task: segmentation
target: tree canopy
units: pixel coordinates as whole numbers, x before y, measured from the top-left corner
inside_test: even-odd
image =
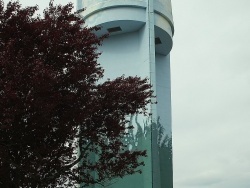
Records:
[[[146,115],[146,106],[151,102],[152,92],[148,80],[137,77],[128,77],[122,76],[112,80],[102,81],[104,70],[97,61],[100,54],[98,48],[106,36],[98,37],[93,33],[100,28],[94,27],[88,28],[84,25],[84,21],[77,14],[72,12],[73,4],[61,5],[54,5],[52,0],[42,17],[36,15],[37,6],[22,8],[18,2],[9,2],[5,8],[2,0],[0,0],[0,187],[8,188],[31,187],[54,187],[58,186],[71,187],[80,183],[83,187],[91,184],[102,183],[111,179],[140,172],[140,166],[144,164],[139,158],[146,155],[146,151],[131,151],[122,140],[132,126],[128,126],[128,114],[142,113]]]

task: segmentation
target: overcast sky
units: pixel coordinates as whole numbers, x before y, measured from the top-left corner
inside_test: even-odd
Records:
[[[171,56],[173,126],[174,148],[174,182],[175,188],[249,188],[250,184],[250,65],[250,0],[172,0],[173,12],[175,27],[174,45]]]
[[[172,0],[173,13],[175,25],[174,45],[171,56],[172,98],[173,122],[174,175],[174,188],[250,188],[250,0]],[[24,5],[34,5],[36,2],[42,9],[48,4],[49,0],[37,0],[32,3],[31,0],[19,0]],[[54,2],[64,4],[70,1],[69,0],[57,0]]]

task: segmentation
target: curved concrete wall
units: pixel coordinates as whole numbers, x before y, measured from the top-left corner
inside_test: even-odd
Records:
[[[147,0],[82,0],[78,2],[79,6],[87,9],[80,14],[85,19],[86,23],[89,27],[96,26],[101,26],[102,30],[98,31],[96,35],[101,35],[107,33],[109,28],[113,28],[120,27],[121,30],[119,32],[109,33],[112,35],[122,34],[130,32],[138,31],[146,23],[147,5],[148,7]],[[171,50],[172,46],[172,38],[174,30],[172,18],[171,4],[171,0],[154,0],[154,7],[155,17],[154,21],[155,27],[155,38],[160,39],[160,43],[155,47],[155,52],[166,56]]]
[[[138,20],[138,15],[136,14],[131,14],[128,10],[132,7],[146,10],[147,6],[147,0],[80,0],[82,1],[78,1],[78,7],[86,8],[86,10],[81,14],[86,21],[88,22],[89,17],[90,17],[94,14],[101,12],[107,9],[111,9],[109,14],[112,15],[116,15],[115,17],[113,16],[113,20],[108,20],[98,21],[105,23],[109,21],[124,20],[123,15],[125,14],[129,17],[131,17],[127,19],[136,20]],[[154,7],[155,13],[159,14],[160,15],[168,22],[171,27],[173,33],[173,20],[172,15],[171,0],[155,0],[154,3]],[[120,7],[131,7],[129,8],[124,8],[123,10],[119,10],[121,14],[114,14],[113,9]]]

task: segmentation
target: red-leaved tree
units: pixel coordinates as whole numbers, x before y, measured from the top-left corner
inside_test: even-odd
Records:
[[[128,123],[126,116],[130,114],[141,113],[146,113],[146,107],[150,102],[152,95],[151,86],[147,83],[147,79],[142,79],[138,77],[127,77],[121,76],[114,80],[109,80],[101,83],[100,80],[103,76],[103,70],[97,61],[100,54],[97,49],[105,37],[98,38],[93,32],[99,28],[86,28],[83,21],[76,13],[72,13],[73,4],[53,6],[53,0],[44,12],[44,18],[34,15],[38,8],[34,7],[21,8],[20,4],[16,2],[9,2],[5,8],[2,0],[0,0],[0,187],[9,188],[30,187],[34,188],[47,187],[72,187],[80,183],[83,187],[91,184],[102,183],[111,179],[140,172],[141,161],[140,156],[146,156],[146,151],[130,151],[122,141],[131,127],[127,127]]]

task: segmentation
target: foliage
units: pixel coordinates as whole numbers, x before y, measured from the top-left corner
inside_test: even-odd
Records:
[[[127,77],[121,76],[114,80],[100,81],[104,72],[96,60],[100,54],[97,49],[102,42],[105,36],[99,38],[93,33],[98,27],[88,28],[84,26],[84,22],[76,13],[72,13],[73,4],[55,6],[51,0],[49,7],[45,10],[43,19],[35,14],[39,7],[32,7],[22,8],[18,2],[9,2],[5,9],[2,0],[0,0],[0,187],[8,188],[23,187],[69,187],[80,183],[84,186],[104,182],[113,178],[121,177],[141,171],[137,168],[144,164],[139,161],[139,157],[146,156],[146,151],[128,151],[122,139],[133,126],[128,126],[127,114],[146,113],[146,107],[152,96],[151,86],[147,83],[147,79],[142,79],[138,77]]]

